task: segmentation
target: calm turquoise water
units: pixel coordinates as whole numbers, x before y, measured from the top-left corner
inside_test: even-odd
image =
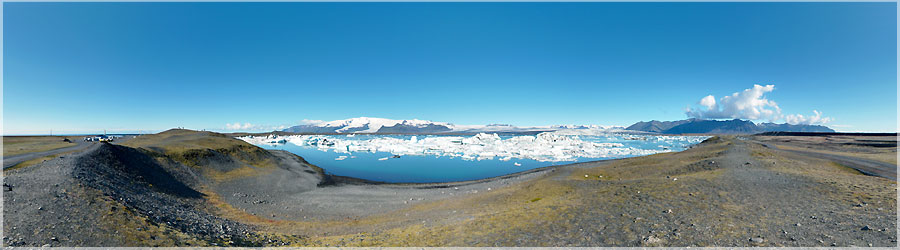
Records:
[[[321,148],[309,145],[297,145],[290,142],[285,143],[259,143],[255,145],[268,149],[277,149],[289,151],[302,157],[309,162],[322,168],[331,174],[384,182],[403,182],[420,183],[474,180],[504,175],[547,166],[589,161],[629,157],[638,155],[617,155],[613,157],[605,157],[591,158],[579,157],[572,161],[540,161],[528,159],[514,158],[504,162],[498,158],[477,160],[465,159],[458,157],[426,155],[403,155],[399,158],[389,158],[385,160],[378,160],[395,155],[389,152],[370,152],[366,151],[346,152],[336,152],[332,149]],[[624,136],[579,136],[580,140],[602,143],[621,143],[624,147],[644,149],[679,151],[684,150],[689,145],[700,141],[680,141],[626,140]],[[337,135],[328,137],[345,140],[366,140],[378,137],[384,137],[384,135],[359,135],[351,137]],[[388,135],[391,137],[409,140],[411,136]],[[342,156],[347,157],[341,161],[336,159]],[[419,140],[428,136],[418,135]],[[511,136],[503,136],[502,139],[509,139]]]

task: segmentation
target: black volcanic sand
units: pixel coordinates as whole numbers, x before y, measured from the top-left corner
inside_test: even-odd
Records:
[[[260,151],[239,141],[212,133],[176,131],[135,142],[143,148],[98,144],[82,152],[24,168],[4,172],[4,240],[4,246],[181,246],[214,245],[277,246],[289,244],[299,246],[883,246],[897,246],[896,181],[865,175],[851,168],[822,159],[776,150],[750,140],[732,137],[713,138],[687,151],[618,160],[583,163],[540,169],[513,175],[472,182],[428,184],[375,184],[360,180],[322,175],[322,170],[285,151]],[[165,140],[180,140],[178,146],[166,145]]]

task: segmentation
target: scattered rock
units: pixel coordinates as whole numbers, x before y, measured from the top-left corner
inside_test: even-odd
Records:
[[[866,231],[872,230],[873,229],[869,226],[867,225],[863,227],[862,226],[861,230]]]
[[[665,213],[672,213],[672,211],[673,210],[669,209],[665,211],[663,212]]]
[[[3,184],[4,190],[5,191],[12,191],[12,186],[8,184]]]
[[[801,223],[798,223],[794,225],[797,226],[798,226],[798,227],[803,225],[799,224]]]
[[[752,237],[754,238],[750,238],[749,241],[755,243],[763,243],[764,241],[764,239],[759,237]]]
[[[658,243],[662,241],[663,240],[655,236],[651,235],[643,239],[643,242],[647,244],[653,244]]]

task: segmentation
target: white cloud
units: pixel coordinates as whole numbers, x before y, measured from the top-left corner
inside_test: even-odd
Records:
[[[813,110],[814,114],[813,116],[809,116],[807,117],[799,114],[793,115],[788,115],[784,117],[785,121],[790,124],[822,124],[830,122],[833,118],[826,117],[822,117],[820,112],[816,110]]]
[[[775,101],[766,99],[765,94],[775,90],[775,85],[761,85],[755,84],[752,88],[744,90],[740,92],[736,92],[729,96],[724,96],[717,101],[713,95],[709,95],[701,99],[698,104],[704,108],[688,108],[686,111],[687,116],[695,118],[708,119],[734,119],[757,120],[765,120],[772,122],[782,119],[791,124],[823,124],[831,121],[833,119],[826,117],[823,118],[819,112],[814,110],[815,115],[808,117],[801,115],[783,115],[781,109]]]
[[[242,123],[237,122],[235,123],[227,123],[224,130],[236,131],[240,130],[241,131],[262,131],[283,130],[289,126],[283,125],[256,125],[249,123]]]
[[[710,95],[709,95],[701,99],[700,104],[706,107],[708,108],[706,109],[714,109],[716,106],[716,101],[714,96]]]
[[[246,130],[254,127],[255,126],[250,123],[246,123],[242,124],[238,122],[233,124],[229,123],[226,124],[226,129],[229,130]]]
[[[780,114],[780,109],[775,102],[765,98],[764,94],[774,90],[774,85],[768,85],[764,86],[758,85],[754,85],[754,87],[743,91],[734,93],[730,96],[724,96],[717,103],[714,96],[710,95],[703,98],[699,103],[706,108],[705,110],[697,109],[689,109],[686,114],[691,117],[706,119],[738,119],[761,120],[768,120],[773,121],[779,118]]]
[[[318,120],[302,119],[299,124],[304,125],[312,125],[321,123],[325,122],[322,120]]]

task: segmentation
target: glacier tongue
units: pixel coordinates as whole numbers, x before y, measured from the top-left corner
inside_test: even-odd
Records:
[[[668,147],[657,147],[653,149],[644,149],[626,146],[620,143],[596,142],[583,140],[577,135],[570,135],[563,133],[546,132],[531,136],[514,136],[504,140],[497,134],[480,133],[470,137],[456,136],[428,136],[420,139],[414,136],[409,139],[404,139],[388,136],[383,136],[367,139],[358,139],[346,136],[306,135],[277,136],[273,135],[262,137],[247,136],[238,138],[252,144],[274,144],[287,142],[301,146],[308,146],[327,151],[332,150],[339,153],[364,152],[387,152],[397,155],[427,155],[451,157],[458,157],[468,160],[488,160],[496,158],[506,162],[514,158],[541,161],[573,161],[579,158],[616,158],[674,151]],[[664,143],[680,142],[686,144],[698,143],[707,138],[703,136],[640,136],[642,140]]]

